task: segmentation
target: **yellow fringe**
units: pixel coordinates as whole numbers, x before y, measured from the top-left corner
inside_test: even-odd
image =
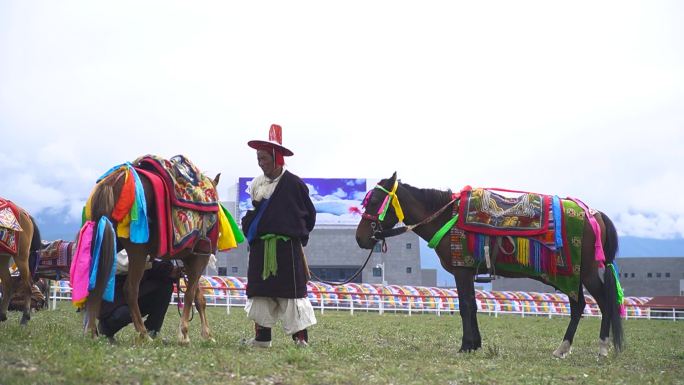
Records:
[[[529,242],[526,238],[520,237],[519,236],[517,244],[518,258],[520,264],[522,265],[529,266]]]

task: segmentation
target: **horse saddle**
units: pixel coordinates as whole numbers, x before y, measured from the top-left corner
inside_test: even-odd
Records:
[[[5,251],[11,254],[15,254],[17,250],[17,245],[16,232],[24,231],[21,227],[17,217],[18,213],[16,207],[11,201],[0,198],[0,251]]]
[[[172,205],[203,212],[218,212],[218,195],[212,180],[201,173],[197,167],[188,159],[182,155],[175,156],[168,160],[162,158],[154,155],[146,155],[135,160],[133,164],[138,168],[150,171],[161,177],[168,190]]]
[[[75,242],[70,242],[62,240],[57,240],[44,245],[38,252],[38,269],[48,268],[48,269],[69,267],[70,263],[70,258],[73,254],[74,250]]]
[[[525,192],[494,189],[472,189],[468,186],[461,191],[459,210],[459,216],[457,226],[466,231],[490,235],[513,236],[531,236],[544,234],[548,231],[549,223],[549,212],[551,196]],[[507,197],[499,194],[494,190],[521,193],[518,197]]]
[[[152,184],[157,204],[156,210],[159,220],[158,226],[160,243],[159,256],[168,253],[174,255],[186,248],[192,248],[194,252],[211,253],[215,249],[216,241],[218,234],[216,225],[218,220],[219,201],[217,192],[212,180],[201,173],[197,167],[188,159],[180,154],[168,160],[154,155],[146,155],[137,159],[133,163],[138,171],[142,171]]]

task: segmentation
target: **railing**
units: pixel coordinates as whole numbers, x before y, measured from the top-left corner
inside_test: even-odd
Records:
[[[420,314],[431,313],[440,316],[444,314],[450,315],[458,312],[458,298],[453,296],[432,296],[428,295],[352,293],[344,291],[318,291],[313,299],[310,292],[309,298],[314,308],[323,313],[327,310],[348,311],[352,315],[356,312],[377,312],[381,315],[385,312],[412,314],[416,313]],[[567,301],[550,300],[489,298],[477,297],[478,311],[496,317],[505,314],[511,314],[526,317],[538,317],[569,316],[569,305]],[[228,315],[233,307],[244,308],[247,299],[243,288],[221,288],[202,286],[208,306],[225,307]],[[654,319],[678,321],[684,319],[684,311],[675,309],[652,309],[648,306],[639,304],[626,304],[626,319]],[[51,285],[48,301],[50,309],[55,309],[58,301],[71,301],[71,289],[67,286]],[[587,303],[583,317],[597,317],[601,315],[597,303]],[[170,304],[177,304],[178,297],[183,298],[183,292],[173,294]],[[219,294],[206,293],[208,290],[222,292]],[[333,295],[338,298],[324,298]]]

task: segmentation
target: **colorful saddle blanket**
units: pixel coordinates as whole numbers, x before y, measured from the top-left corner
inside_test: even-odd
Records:
[[[489,253],[491,261],[493,261],[496,271],[506,271],[537,278],[563,292],[572,298],[577,299],[580,279],[579,273],[580,269],[585,214],[582,208],[571,200],[560,199],[561,213],[559,223],[553,223],[553,214],[551,218],[552,224],[561,229],[562,243],[554,248],[548,240],[544,243],[544,237],[496,236],[465,231],[458,226],[452,227],[449,234],[453,266],[472,267],[483,272],[487,271],[485,254]],[[452,215],[460,214],[459,208],[455,207]]]
[[[19,214],[16,206],[11,201],[0,198],[0,251],[4,251],[15,255],[17,251],[17,246],[16,231],[23,231],[17,218]]]
[[[193,210],[205,212],[218,212],[218,195],[211,179],[202,174],[194,164],[188,159],[182,155],[173,156],[170,161],[154,155],[146,155],[135,160],[133,164],[138,168],[154,172],[162,178],[169,192],[170,199],[173,206],[181,207]]]
[[[218,238],[218,195],[212,181],[201,173],[188,159],[180,155],[167,160],[151,155],[147,155],[137,159],[134,163],[136,170],[150,181],[152,185],[156,203],[156,207],[149,209],[156,211],[158,220],[156,229],[159,241],[158,256],[169,254],[172,256],[189,247],[194,247],[197,252],[210,253],[215,250]]]
[[[69,277],[69,270],[76,247],[76,242],[72,242],[61,240],[56,240],[45,245],[37,253],[37,262],[36,275],[40,277],[46,278],[65,279]]]
[[[527,236],[543,234],[548,231],[551,196],[531,193],[524,193],[520,196],[515,198],[509,198],[496,193],[491,189],[472,189],[467,185],[461,192],[460,197],[459,217],[457,226],[464,230],[493,235]],[[508,190],[498,190],[513,192]]]

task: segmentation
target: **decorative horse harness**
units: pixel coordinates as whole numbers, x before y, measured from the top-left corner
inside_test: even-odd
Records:
[[[372,239],[384,241],[385,238],[402,234],[435,219],[440,215],[458,199],[454,198],[434,213],[415,224],[386,230],[382,229],[382,224],[391,203],[395,211],[398,221],[403,223],[404,218],[404,214],[397,194],[398,182],[396,179],[391,191],[378,184],[374,188],[380,190],[387,194],[379,208],[377,214],[373,215],[366,212],[362,213],[362,218],[371,221],[371,227],[373,231]],[[437,244],[444,234],[455,222],[456,217],[450,221],[434,235],[429,244]],[[373,189],[367,193],[362,206],[367,208]]]

